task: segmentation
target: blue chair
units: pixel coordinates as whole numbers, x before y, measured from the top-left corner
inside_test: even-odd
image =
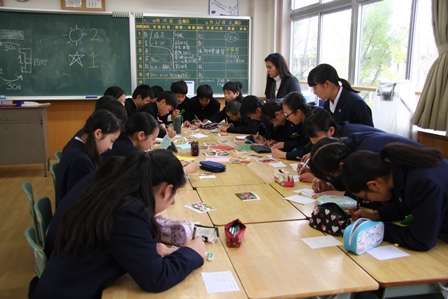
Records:
[[[33,250],[34,256],[35,271],[37,276],[40,278],[46,266],[47,262],[47,257],[46,255],[41,248],[37,243],[35,230],[31,227],[28,227],[25,231],[25,237],[27,241]]]
[[[50,165],[50,170],[51,176],[52,174],[54,189],[56,193],[56,178],[57,170],[59,163],[60,162],[57,162]]]
[[[50,199],[47,197],[43,197],[38,199],[35,203],[34,208],[36,216],[38,231],[39,240],[42,245],[42,247],[45,247],[45,241],[47,233],[48,228],[53,216],[52,210],[51,203]]]
[[[56,151],[54,154],[54,155],[57,160],[57,162],[60,162],[60,160],[62,156],[62,152],[60,151]]]

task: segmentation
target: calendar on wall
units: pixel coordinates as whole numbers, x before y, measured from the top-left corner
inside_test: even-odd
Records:
[[[105,11],[105,0],[61,0],[61,8],[65,10],[73,10],[92,11]]]
[[[238,16],[238,0],[209,0],[209,13],[210,15],[219,16]]]

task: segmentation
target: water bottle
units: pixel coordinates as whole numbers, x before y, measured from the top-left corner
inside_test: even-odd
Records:
[[[180,115],[175,116],[173,120],[173,125],[174,129],[176,132],[176,134],[181,134],[182,130],[181,132],[182,127],[183,119],[182,115],[178,114]]]

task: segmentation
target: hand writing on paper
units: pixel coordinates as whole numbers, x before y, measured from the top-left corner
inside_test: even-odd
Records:
[[[167,247],[165,244],[161,243],[157,243],[157,252],[163,257],[164,257],[172,253],[173,251],[172,249]]]
[[[254,135],[254,142],[260,144],[265,144],[266,139],[263,136],[259,135]]]
[[[282,149],[284,148],[284,142],[278,142],[276,143],[272,146],[273,148]]]
[[[349,209],[349,214],[351,215],[352,219],[352,220],[356,220],[360,218],[368,218],[375,221],[381,220],[378,211],[368,211],[364,209],[355,210],[358,209],[355,207],[353,207]]]
[[[284,152],[279,149],[275,148],[271,148],[271,152],[272,158],[286,159],[286,152]]]
[[[305,163],[301,162],[299,162],[297,166],[297,169],[296,169],[298,173],[302,174],[306,173],[310,173],[311,175],[311,172],[309,168],[305,166],[304,168]]]
[[[304,155],[303,155],[301,159],[302,162],[306,162],[310,157],[310,155],[312,154],[308,153]]]
[[[187,164],[184,168],[186,174],[193,173],[197,172],[199,168],[199,160],[195,160]]]
[[[321,193],[321,192],[333,190],[333,186],[329,183],[321,180],[317,178],[315,178],[312,182],[312,188],[315,193]]]
[[[342,196],[344,195],[344,191],[330,190],[331,191],[326,191],[314,194],[312,197],[315,198],[317,198],[323,195],[331,195]]]
[[[306,182],[311,183],[315,178],[315,177],[312,173],[308,171],[308,172],[306,171],[302,171],[302,172],[299,177],[300,182]]]
[[[198,238],[191,240],[192,239],[187,239],[184,244],[183,246],[188,247],[192,249],[197,252],[200,256],[204,257],[205,255],[205,244],[202,238]]]

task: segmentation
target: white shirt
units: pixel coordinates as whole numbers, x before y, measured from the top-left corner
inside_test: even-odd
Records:
[[[275,81],[275,98],[277,95],[278,91],[281,84],[281,79],[279,75],[273,78]]]
[[[340,88],[335,100],[334,101],[334,102],[330,100],[329,105],[330,111],[334,114],[336,107],[342,91],[343,87],[341,85]]]

